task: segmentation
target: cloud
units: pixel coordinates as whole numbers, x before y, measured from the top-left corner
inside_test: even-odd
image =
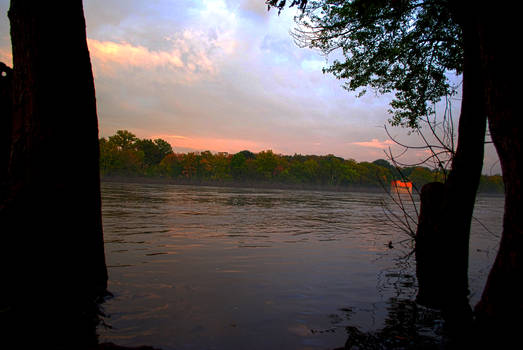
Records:
[[[326,65],[325,61],[314,59],[306,59],[301,62],[301,66],[304,70],[313,71],[322,71],[322,68],[326,66]]]
[[[134,46],[125,42],[120,43],[107,41],[100,41],[93,39],[89,39],[88,42],[92,58],[105,65],[110,62],[123,66],[151,67],[160,66],[169,66],[179,68],[186,66],[182,60],[182,56],[180,50],[172,50],[171,52],[151,51],[145,47],[141,46]]]
[[[377,139],[372,139],[371,141],[351,142],[350,144],[358,145],[358,146],[371,148],[386,149],[396,144],[395,142],[389,139],[388,139],[384,141],[380,141]]]
[[[215,152],[227,152],[233,154],[246,149],[257,152],[271,148],[266,144],[259,143],[251,140],[228,138],[202,137],[162,134],[158,134],[151,137],[153,139],[159,138],[169,142],[174,149],[189,149],[202,151],[205,150],[209,150]]]
[[[241,0],[240,3],[240,7],[242,10],[250,12],[260,17],[266,17],[268,10],[267,6],[263,1],[257,0]]]
[[[101,0],[93,0],[92,5],[86,4],[89,43],[96,81],[101,134],[110,135],[120,128],[130,130],[142,138],[163,138],[179,151],[183,149],[236,152],[247,149],[257,152],[268,148],[285,154],[334,154],[349,158],[366,159],[371,152],[383,152],[377,148],[362,147],[348,142],[382,137],[383,132],[373,125],[382,125],[386,116],[386,104],[369,98],[356,99],[340,87],[340,82],[331,76],[322,74],[321,68],[325,63],[325,58],[313,50],[296,48],[289,33],[297,9],[282,12],[268,11],[262,0],[216,0],[143,2],[130,0],[130,9],[124,0],[114,0],[107,10]],[[125,9],[121,12],[116,11],[120,6]]]
[[[172,72],[178,73],[177,77],[187,82],[202,78],[216,76],[218,68],[216,63],[220,61],[220,57],[233,49],[233,43],[224,43],[216,39],[211,39],[208,34],[196,31],[186,30],[179,35],[172,37],[167,37],[163,40],[170,41],[172,48],[168,50],[152,50],[144,46],[134,45],[126,42],[101,41],[94,39],[88,39],[91,57],[98,73],[114,76],[118,72],[140,68],[146,70],[153,70],[159,68],[164,68]]]

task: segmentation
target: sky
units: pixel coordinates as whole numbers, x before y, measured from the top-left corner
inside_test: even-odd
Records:
[[[379,96],[371,92],[360,98],[340,87],[343,82],[321,71],[332,58],[311,49],[298,47],[293,41],[290,32],[294,26],[295,9],[285,10],[280,15],[274,10],[269,11],[262,0],[84,0],[88,42],[95,79],[100,133],[100,137],[107,137],[122,129],[129,130],[141,138],[161,138],[169,142],[176,152],[204,151],[235,153],[245,149],[257,152],[270,149],[280,154],[330,154],[359,161],[370,161],[386,157],[384,151],[390,147],[397,155],[401,150],[386,133],[384,127],[388,122],[390,96]],[[0,0],[0,61],[12,64],[7,14],[9,0]],[[408,130],[388,126],[392,136],[410,144],[419,144],[417,135],[408,135]],[[484,173],[499,173],[495,152],[490,147],[486,154]],[[415,162],[427,155],[424,151],[415,150],[402,157],[403,162]],[[452,104],[455,116],[459,115],[459,99]]]

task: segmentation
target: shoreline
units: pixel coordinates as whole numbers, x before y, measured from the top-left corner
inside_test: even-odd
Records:
[[[302,184],[295,184],[275,183],[252,181],[253,182],[223,181],[185,181],[176,179],[161,177],[121,176],[101,176],[101,183],[125,183],[148,184],[164,184],[173,185],[192,186],[241,188],[260,189],[302,190],[307,191],[342,192],[360,192],[385,193],[384,188],[377,186],[332,186],[324,185]]]
[[[232,188],[261,189],[286,190],[316,191],[329,192],[360,192],[383,193],[390,193],[387,188],[376,186],[355,185],[345,186],[313,185],[315,184],[292,184],[263,182],[259,181],[244,182],[232,181],[200,181],[182,180],[163,177],[129,176],[100,176],[101,183],[124,183],[147,184],[165,184],[170,185],[193,186]],[[484,192],[478,191],[477,195],[486,196],[504,196],[504,193],[492,192]]]

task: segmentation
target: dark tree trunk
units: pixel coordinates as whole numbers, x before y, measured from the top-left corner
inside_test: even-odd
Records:
[[[7,166],[9,159],[9,152],[11,139],[10,134],[12,118],[12,107],[13,103],[12,94],[12,69],[8,67],[5,63],[0,62],[0,199],[5,197],[7,174]]]
[[[523,179],[523,125],[520,102],[520,81],[517,73],[520,62],[513,40],[513,35],[519,31],[519,20],[517,3],[509,3],[502,7],[496,4],[483,7],[478,17],[478,31],[481,37],[481,55],[483,66],[489,125],[491,136],[499,157],[505,186],[505,207],[502,236],[498,252],[480,301],[475,308],[476,317],[483,334],[493,335],[497,341],[501,339],[516,339],[521,342],[520,333],[523,327],[523,203],[521,183]]]
[[[439,309],[443,307],[445,302],[442,293],[450,287],[445,282],[445,276],[446,272],[442,265],[443,251],[449,243],[442,239],[440,232],[444,230],[441,226],[444,224],[443,215],[443,198],[445,191],[445,184],[437,182],[433,182],[427,184],[422,187],[420,195],[421,207],[416,235],[416,247],[415,251],[416,263],[416,272],[418,283],[418,292],[416,300],[419,304],[429,307]]]
[[[55,2],[20,0],[12,0],[9,12],[13,54],[13,108],[10,136],[6,191],[0,202],[0,224],[2,228],[2,301],[9,313],[19,318],[10,320],[9,328],[34,327],[24,330],[29,334],[53,320],[49,317],[60,313],[65,325],[73,323],[82,308],[104,293],[107,285],[107,273],[105,263],[101,214],[98,129],[94,83],[86,39],[85,22],[81,0]],[[85,332],[71,327],[72,332]]]
[[[416,242],[417,271],[419,286],[418,301],[423,304],[443,309],[449,318],[460,322],[473,320],[468,300],[468,269],[470,229],[474,205],[483,163],[486,122],[483,91],[481,83],[481,67],[479,57],[479,36],[467,23],[463,23],[464,51],[463,95],[458,132],[458,142],[451,169],[446,183],[440,187],[430,183],[421,191],[421,205]],[[462,17],[464,22],[469,19]]]

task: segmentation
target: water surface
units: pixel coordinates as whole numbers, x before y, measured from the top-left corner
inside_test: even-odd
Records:
[[[109,289],[115,296],[103,305],[108,318],[104,321],[113,328],[99,327],[100,341],[132,346],[145,344],[165,349],[329,349],[343,346],[348,336],[347,327],[356,326],[360,331],[379,330],[395,322],[415,322],[418,333],[431,337],[438,336],[438,315],[415,305],[416,285],[411,259],[405,258],[410,251],[409,237],[390,221],[387,208],[397,214],[402,214],[386,194],[252,189],[164,185],[104,183],[102,189],[106,257],[110,276]],[[482,222],[473,221],[470,276],[472,302],[477,301],[495,253],[503,209],[503,197],[479,197],[474,215]],[[404,309],[415,308],[418,313],[429,315],[426,320],[404,320]]]

